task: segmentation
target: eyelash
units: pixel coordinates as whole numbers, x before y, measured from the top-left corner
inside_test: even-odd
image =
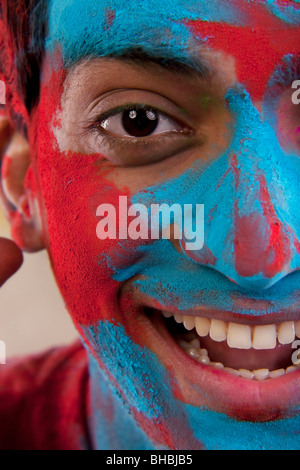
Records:
[[[165,139],[169,138],[174,137],[174,134],[192,135],[193,133],[192,129],[176,120],[176,118],[172,118],[162,111],[159,110],[159,109],[138,103],[132,103],[124,106],[120,106],[100,115],[96,116],[88,127],[87,131],[95,132],[98,137],[105,137],[109,143],[114,144],[131,146],[132,145],[138,146],[145,147],[151,143],[152,145],[157,140]],[[173,120],[178,122],[183,128],[182,132],[175,132],[163,134],[162,133],[152,136],[135,138],[133,137],[127,137],[121,136],[117,137],[112,135],[105,131],[101,125],[101,123],[107,119],[120,113],[125,112],[133,108],[140,109],[147,111],[156,111],[157,114],[166,116]]]

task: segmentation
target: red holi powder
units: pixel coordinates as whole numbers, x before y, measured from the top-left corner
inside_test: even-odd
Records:
[[[180,449],[197,450],[204,450],[205,448],[204,444],[195,437],[191,429],[184,413],[180,408],[179,402],[177,406],[174,410],[170,410],[170,406],[166,404],[167,413],[164,413],[164,416],[158,419],[151,419],[146,417],[143,413],[133,410],[133,414],[136,421],[140,424],[141,428],[147,430],[147,435],[150,439],[163,445],[172,450]]]
[[[33,158],[32,168],[35,178],[28,182],[30,189],[41,195],[40,205],[44,214],[44,231],[56,280],[67,307],[76,325],[94,325],[100,320],[107,320],[115,324],[127,324],[118,305],[118,293],[121,283],[113,279],[115,272],[113,268],[121,269],[135,263],[137,241],[127,240],[120,246],[119,240],[101,240],[97,238],[96,230],[99,219],[96,215],[97,207],[104,202],[116,208],[118,219],[119,196],[127,196],[129,202],[131,197],[127,188],[118,189],[108,178],[113,166],[100,154],[87,155],[70,152],[61,152],[52,130],[53,121],[59,127],[56,117],[57,106],[61,101],[65,72],[55,71],[50,72],[51,66],[46,65],[47,72],[42,75],[48,79],[43,85],[39,106],[32,120],[30,131],[31,146],[36,152]],[[132,307],[129,302],[124,311],[131,311]]]
[[[117,244],[116,240],[99,241],[95,232],[98,221],[95,208],[104,201],[116,207],[119,196],[125,195],[99,174],[99,162],[103,157],[96,155],[84,155],[60,152],[51,128],[63,90],[64,72],[57,71],[47,77],[47,84],[43,84],[39,107],[33,116],[30,128],[30,136],[31,148],[37,152],[33,156],[32,167],[35,178],[27,181],[32,191],[37,190],[37,194],[41,194],[40,205],[46,216],[43,227],[46,240],[49,231],[48,248],[53,269],[57,282],[68,309],[75,323],[87,325],[95,324],[99,319],[111,321],[112,315],[117,300],[118,282],[111,279],[114,273],[104,260],[104,255],[115,251]]]
[[[116,15],[114,10],[110,9],[108,9],[106,10],[105,19],[105,30],[106,30],[110,29],[113,25]]]
[[[236,68],[238,80],[245,85],[247,89],[254,99],[261,100],[264,94],[267,83],[280,60],[287,54],[294,54],[299,53],[299,48],[300,26],[292,26],[285,23],[271,14],[263,5],[257,5],[253,8],[253,4],[242,4],[238,3],[239,9],[243,8],[247,9],[247,15],[252,17],[253,25],[247,26],[234,26],[223,23],[207,22],[201,20],[189,21],[188,26],[195,37],[205,40],[205,44],[232,56],[236,59]]]
[[[268,252],[264,253],[264,258],[263,260],[265,268],[262,273],[267,277],[272,278],[273,277],[289,265],[291,257],[291,250],[290,241],[287,233],[290,232],[289,227],[283,227],[282,223],[279,219],[272,204],[265,177],[261,174],[260,179],[260,200],[262,205],[264,218],[268,220],[270,237],[269,238]]]
[[[298,1],[294,0],[276,0],[276,2],[275,3],[280,6],[291,7],[292,7],[297,10],[299,10],[300,9],[300,5]],[[261,0],[265,2],[268,0]]]
[[[11,36],[4,22],[0,19],[0,44],[1,56],[0,79],[5,83],[6,91],[6,102],[11,105],[6,109],[11,113],[12,121],[22,119],[24,125],[28,120],[28,113],[19,91],[19,79],[15,65],[16,59],[11,39]]]
[[[288,227],[284,228],[277,215],[271,200],[264,175],[259,175],[258,178],[260,184],[260,188],[258,198],[262,208],[262,213],[258,212],[249,214],[248,216],[239,216],[238,204],[235,202],[235,267],[238,274],[244,277],[250,277],[255,275],[262,274],[267,278],[272,278],[286,268],[289,264],[291,257],[291,247],[290,240],[287,233],[291,232]],[[235,155],[232,159],[232,167],[235,177],[235,185],[237,190],[239,183],[239,174],[237,166],[237,159]]]

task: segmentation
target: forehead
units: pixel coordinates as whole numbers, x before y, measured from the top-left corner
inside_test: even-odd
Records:
[[[247,89],[256,98],[261,98],[267,82],[281,60],[288,55],[299,55],[300,47],[300,0],[199,0],[50,0],[49,17],[49,32],[46,45],[48,51],[53,52],[58,48],[62,53],[65,65],[70,65],[85,57],[94,57],[117,56],[138,48],[150,55],[179,61],[189,64],[204,47],[220,50],[234,57],[237,65],[237,76],[242,83],[249,82],[249,76],[254,78]]]
[[[209,0],[157,0],[50,0],[49,19],[49,35],[47,43],[48,48],[55,47],[56,42],[60,44],[63,49],[64,58],[71,61],[76,60],[82,55],[92,54],[103,55],[112,54],[139,45],[153,53],[178,55],[189,50],[193,47],[192,35],[189,25],[196,21],[205,24],[221,24],[233,27],[257,27],[264,30],[277,30],[300,25],[300,0]],[[196,40],[201,44],[209,42],[209,35],[204,31],[198,30]]]

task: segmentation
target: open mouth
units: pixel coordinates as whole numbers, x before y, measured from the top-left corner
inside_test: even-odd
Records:
[[[217,310],[212,307],[201,304],[185,311],[180,311],[175,307],[168,307],[137,290],[130,290],[130,300],[133,296],[139,314],[135,316],[135,322],[128,322],[128,331],[131,336],[138,334],[138,342],[153,352],[164,366],[169,375],[174,396],[181,401],[197,408],[202,408],[225,414],[235,419],[254,422],[273,421],[298,414],[300,399],[300,318],[293,312],[282,311],[278,313],[275,311],[259,317],[252,314],[239,314],[235,312]],[[124,303],[127,296],[123,295]]]
[[[300,338],[300,322],[296,323],[292,321],[275,324],[253,326],[200,317],[185,316],[168,312],[161,312],[166,319],[166,324],[170,332],[172,332],[178,344],[185,353],[200,363],[224,370],[237,376],[259,381],[278,377],[296,370],[300,365],[300,361],[293,359],[294,350],[292,347],[296,337]]]
[[[148,314],[163,317],[166,328],[183,352],[198,363],[227,372],[245,379],[263,381],[280,377],[300,369],[300,350],[298,356],[294,342],[300,337],[300,322],[288,321],[276,324],[256,325],[256,326],[225,321],[197,316],[185,315],[164,311],[157,311],[148,308]]]

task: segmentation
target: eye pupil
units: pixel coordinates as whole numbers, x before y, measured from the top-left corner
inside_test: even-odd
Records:
[[[122,123],[124,128],[129,135],[136,137],[145,137],[150,135],[154,132],[158,125],[159,119],[158,115],[154,110],[134,109],[130,109],[123,113]]]

